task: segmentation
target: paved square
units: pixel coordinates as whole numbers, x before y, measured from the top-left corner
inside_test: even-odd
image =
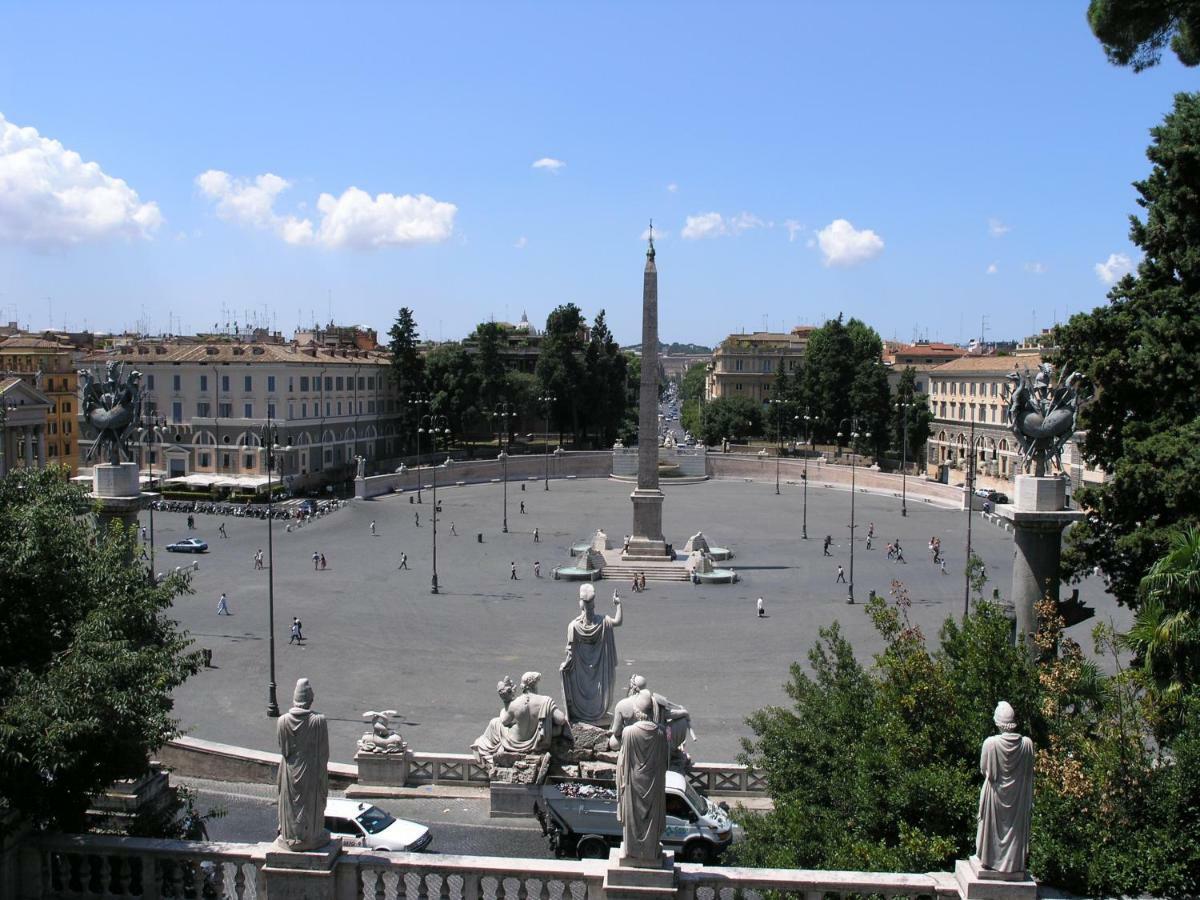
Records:
[[[351,504],[291,534],[275,524],[275,584],[277,676],[280,707],[286,709],[297,676],[312,679],[317,709],[330,717],[332,759],[350,761],[366,709],[396,708],[401,732],[415,750],[464,753],[500,708],[494,685],[503,676],[541,670],[545,692],[562,697],[558,675],[568,622],[577,612],[577,584],[552,580],[552,567],[569,562],[568,547],[603,527],[616,544],[631,525],[630,485],[604,479],[552,481],[549,493],[537,482],[509,485],[509,534],[501,533],[501,484],[439,488],[438,568],[442,593],[431,595],[431,495],[418,507],[404,494]],[[610,611],[614,586],[625,604],[625,623],[616,631],[620,688],[634,671],[648,677],[652,689],[689,708],[698,737],[689,750],[700,761],[731,761],[747,734],[744,716],[761,705],[787,703],[783,687],[791,661],[805,661],[820,627],[838,619],[863,660],[881,647],[862,606],[847,606],[844,585],[835,584],[837,565],[848,567],[849,492],[833,488],[808,489],[808,541],[800,541],[801,487],[786,484],[778,497],[773,484],[724,480],[692,485],[665,485],[664,530],[678,548],[698,529],[737,554],[732,564],[745,580],[733,586],[656,585],[634,595],[624,583],[597,582],[597,610]],[[193,583],[195,594],[178,599],[175,614],[200,647],[212,648],[214,668],[202,672],[177,691],[177,713],[184,731],[196,737],[274,750],[274,722],[267,717],[267,572],[254,570],[254,551],[267,545],[265,521],[198,514],[196,534],[210,542]],[[943,619],[962,612],[965,513],[914,500],[902,519],[897,498],[857,493],[856,506],[855,592],[859,600],[901,578],[911,590],[913,619],[934,639]],[[973,542],[988,567],[989,585],[1009,593],[1013,537],[975,514]],[[160,551],[165,544],[187,534],[185,515],[155,513],[159,571],[194,558]],[[1080,593],[1102,616],[1125,628],[1130,616],[1091,578]],[[950,575],[941,575],[925,548],[934,533],[941,536]],[[288,646],[288,631],[293,614],[303,619],[305,644]],[[899,537],[908,564],[886,561],[884,546]],[[233,616],[216,616],[218,596],[225,590]],[[1091,621],[1072,633],[1088,649]],[[313,571],[312,552],[325,553],[328,569]],[[833,558],[822,557],[823,535],[834,536]],[[868,523],[876,525],[874,550],[864,549]],[[757,597],[765,598],[767,618],[756,617]],[[407,553],[409,571],[398,571],[400,553]],[[543,578],[533,577],[534,560],[541,561]],[[510,581],[510,562],[516,562],[519,581]],[[230,538],[217,534],[223,522]]]

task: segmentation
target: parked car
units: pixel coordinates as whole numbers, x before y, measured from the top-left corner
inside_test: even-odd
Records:
[[[197,538],[187,538],[167,545],[166,549],[170,552],[206,553],[209,548],[206,542]]]
[[[385,811],[369,803],[347,799],[330,798],[326,803],[324,823],[326,829],[349,845],[366,847],[375,851],[406,852],[418,852],[427,849],[433,840],[429,827],[408,820],[395,818]]]
[[[988,492],[988,499],[995,504],[1009,504],[1011,501],[1009,497],[1005,493],[993,490]]]

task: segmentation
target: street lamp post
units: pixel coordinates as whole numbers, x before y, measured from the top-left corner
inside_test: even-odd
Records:
[[[972,406],[971,411],[970,435],[968,443],[968,450],[970,454],[970,460],[967,470],[967,475],[964,487],[965,493],[967,519],[966,542],[966,555],[964,571],[964,620],[969,612],[970,591],[971,583],[972,530],[972,518],[977,460],[977,455],[986,438],[982,435],[976,438],[975,433],[975,412]]]
[[[267,485],[268,559],[268,611],[269,655],[268,716],[274,718],[280,717],[280,710],[278,705],[275,659],[274,605],[273,600],[273,492],[272,477],[275,465],[278,442],[278,429],[269,414],[267,422],[261,433],[261,442],[265,450],[268,480]]]
[[[422,504],[422,476],[420,471],[421,465],[421,453],[420,449],[421,439],[421,428],[417,429],[417,459],[414,467],[417,483],[417,496],[416,503]],[[429,394],[416,393],[408,401],[409,405],[414,407],[419,414],[421,408],[430,406],[431,402]]]
[[[805,452],[803,478],[803,503],[802,526],[802,540],[807,540],[807,504],[808,460],[812,450],[812,444],[811,419],[806,406],[806,411],[802,418],[805,424],[805,430],[808,436],[809,450]],[[796,420],[801,419],[801,416],[797,415]]]
[[[437,566],[437,518],[438,514],[437,491],[437,471],[440,466],[436,461],[432,467],[433,480],[432,484],[433,496],[432,528],[432,574],[431,591],[434,595],[439,593]],[[447,440],[450,433],[447,416],[442,415],[427,414],[419,420],[418,439],[422,431],[427,427],[430,435],[435,455],[437,451],[437,442],[439,435],[444,436]]]
[[[908,411],[914,405],[911,400],[906,402],[902,401],[896,404],[897,409],[902,409],[903,413],[902,432],[902,504],[901,513],[902,517],[907,517],[906,500],[907,451],[908,423]]]
[[[777,445],[775,491],[776,495],[780,495],[780,462],[783,448],[782,439],[782,405],[785,401],[781,399],[770,399],[768,402],[775,406],[777,421]]]
[[[852,443],[860,437],[871,438],[871,432],[859,432],[858,417],[853,417],[848,419],[843,419],[839,426],[837,437],[841,439],[844,435],[841,427],[849,422],[850,429],[848,434],[850,441],[852,475],[851,492],[850,547],[850,559],[847,603],[854,604],[854,598],[855,502],[856,484],[856,455]]]
[[[557,397],[552,395],[547,394],[536,399],[545,405],[545,420],[546,424],[545,443],[545,473],[544,490],[549,491],[549,466],[550,462],[549,439],[549,422],[551,405],[557,401]]]
[[[154,444],[157,443],[161,446],[167,423],[165,417],[158,415],[151,415],[143,418],[140,430],[143,453],[146,447],[150,446],[149,461],[149,479],[152,491],[154,481]],[[151,584],[155,583],[155,540],[154,517],[154,505],[152,501],[149,505],[149,575]]]
[[[486,414],[494,421],[499,418],[503,428],[503,434],[498,433],[498,441],[500,452],[497,458],[502,461],[503,477],[503,519],[502,532],[507,534],[507,466],[508,454],[506,450],[507,438],[509,427],[509,418],[515,415],[512,404],[506,401],[502,401],[492,410]]]

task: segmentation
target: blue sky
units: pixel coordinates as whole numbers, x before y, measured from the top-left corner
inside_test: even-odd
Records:
[[[524,309],[539,326],[556,303],[574,301],[591,317],[602,307],[622,343],[639,339],[643,231],[650,216],[659,232],[660,332],[665,339],[714,343],[730,332],[817,322],[841,312],[867,320],[886,337],[956,340],[978,335],[985,314],[989,337],[1016,337],[1104,301],[1107,277],[1138,256],[1126,239],[1136,180],[1146,175],[1148,131],[1198,76],[1170,59],[1140,75],[1110,66],[1086,25],[1083,0],[1044,3],[271,4],[4,4],[0,12],[0,318],[34,326],[194,330],[250,316],[284,330],[328,318],[386,329],[400,305],[412,306],[425,337],[455,339],[488,318],[516,320]]]

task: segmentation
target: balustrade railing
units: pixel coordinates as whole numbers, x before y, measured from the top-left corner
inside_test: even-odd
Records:
[[[852,897],[887,897],[928,898],[959,897],[959,890],[951,873],[914,874],[816,870],[766,869],[681,865],[676,895],[679,900],[760,900],[765,897],[802,897],[806,900]]]
[[[489,781],[487,770],[478,764],[474,757],[468,754],[434,753],[414,751],[410,762],[408,781],[414,783],[487,785]]]

